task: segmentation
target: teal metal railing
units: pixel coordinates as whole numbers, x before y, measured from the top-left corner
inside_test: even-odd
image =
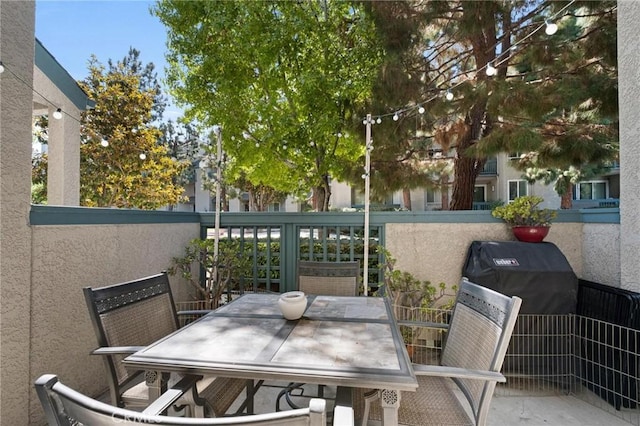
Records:
[[[359,261],[362,271],[365,262],[364,247],[364,226],[363,215],[336,213],[306,213],[302,214],[290,213],[248,213],[244,214],[221,214],[220,239],[238,241],[244,253],[254,259],[251,277],[245,277],[242,289],[246,291],[267,291],[280,292],[296,290],[296,280],[295,273],[298,260],[332,261],[336,262]],[[368,281],[370,291],[376,289],[381,279],[380,263],[382,259],[377,250],[377,246],[384,243],[384,223],[372,223],[369,230]],[[201,228],[201,238],[214,238],[214,216],[202,215]]]

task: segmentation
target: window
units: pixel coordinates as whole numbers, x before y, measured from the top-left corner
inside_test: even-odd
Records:
[[[279,212],[280,210],[280,203],[278,202],[277,202],[270,204],[268,207],[268,211],[273,212]]]
[[[428,203],[435,203],[436,195],[436,193],[434,189],[432,188],[427,188],[425,192],[425,202]]]
[[[508,153],[508,158],[511,160],[519,160],[521,157],[522,153],[520,152],[512,152]]]
[[[528,184],[526,180],[508,180],[509,201],[513,201],[516,198],[520,196],[524,196],[528,195]]]
[[[608,181],[587,181],[585,182],[580,182],[574,186],[573,193],[573,199],[578,200],[587,200],[604,199],[608,198]]]
[[[474,187],[473,202],[485,202],[486,200],[486,185],[477,185]]]
[[[351,193],[352,206],[353,205],[364,205],[365,201],[364,192],[356,189],[357,188],[352,188]]]

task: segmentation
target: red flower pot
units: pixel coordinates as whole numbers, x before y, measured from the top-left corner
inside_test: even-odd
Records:
[[[513,226],[512,229],[513,233],[517,240],[524,242],[538,243],[543,241],[548,234],[549,230],[549,226]]]

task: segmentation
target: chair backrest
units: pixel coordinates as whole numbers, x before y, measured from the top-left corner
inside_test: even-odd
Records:
[[[83,290],[99,346],[106,347],[146,346],[178,329],[178,319],[168,278],[166,272],[106,287],[94,288],[87,287]],[[136,374],[124,368],[121,362],[128,354],[103,356],[109,376],[111,396],[114,404],[122,406],[121,391]]]
[[[355,261],[341,262],[298,261],[297,280],[298,278],[298,289],[308,294],[323,295],[346,296],[357,296],[360,276],[359,262]]]
[[[199,426],[238,425],[274,426],[279,425],[308,426],[326,426],[325,399],[312,399],[308,408],[255,415],[238,417],[200,418],[168,417],[151,413],[128,410],[100,402],[72,389],[60,382],[55,375],[47,374],[37,379],[35,383],[37,393],[43,407],[47,421],[49,426],[60,425],[69,426],[78,424],[96,426],[111,426],[115,424],[132,425],[195,425]]]
[[[517,297],[510,297],[470,282],[464,278],[460,285],[450,322],[441,359],[441,365],[470,369],[500,372],[521,304],[521,299]],[[471,405],[477,424],[484,424],[495,388],[496,382],[464,379],[454,379]]]

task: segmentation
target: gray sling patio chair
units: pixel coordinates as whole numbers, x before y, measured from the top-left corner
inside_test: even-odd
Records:
[[[199,419],[179,417],[172,417],[161,415],[189,390],[193,388],[195,377],[186,377],[164,393],[154,402],[140,412],[113,406],[93,399],[61,383],[55,375],[46,374],[36,379],[35,386],[49,426],[70,426],[79,424],[89,426],[111,426],[115,424],[134,425],[174,425],[211,426],[234,425],[275,426],[326,426],[325,401],[321,399],[312,399],[307,408],[272,413],[210,419]],[[334,417],[343,416],[342,411],[338,411]]]
[[[359,262],[355,261],[337,262],[307,261],[298,260],[297,271],[298,289],[306,294],[337,296],[357,296],[359,291],[360,271]],[[280,400],[284,397],[291,408],[298,408],[298,405],[293,402],[292,397],[296,397],[311,398],[315,396],[322,398],[324,397],[324,389],[323,385],[318,385],[317,395],[304,395],[304,383],[290,383],[278,394],[276,402],[276,410],[280,410]],[[294,394],[295,390],[299,393]]]
[[[83,290],[99,346],[92,354],[101,355],[105,364],[112,403],[119,407],[135,408],[149,406],[149,388],[144,379],[144,371],[131,371],[125,368],[121,362],[126,356],[135,352],[177,330],[179,322],[167,274],[163,272],[158,274],[119,284],[97,288],[86,287]],[[243,390],[247,389],[247,402],[253,389],[247,386],[247,380],[219,377],[206,377],[197,382],[195,400],[191,401],[183,401],[192,411],[191,415],[203,417],[205,407],[211,416],[223,416]]]
[[[357,296],[359,291],[360,270],[358,261],[338,262],[302,261],[298,261],[297,271],[298,289],[308,294],[323,295],[348,296]]]
[[[441,356],[439,365],[412,364],[420,385],[416,392],[401,392],[399,412],[399,423],[409,425],[466,425],[481,426],[485,425],[496,384],[507,380],[500,372],[520,307],[521,299],[517,297],[509,297],[463,279],[458,292]],[[356,419],[360,418],[364,426],[369,419],[381,419],[380,404],[373,404],[380,392],[363,389],[354,389],[353,402]]]

